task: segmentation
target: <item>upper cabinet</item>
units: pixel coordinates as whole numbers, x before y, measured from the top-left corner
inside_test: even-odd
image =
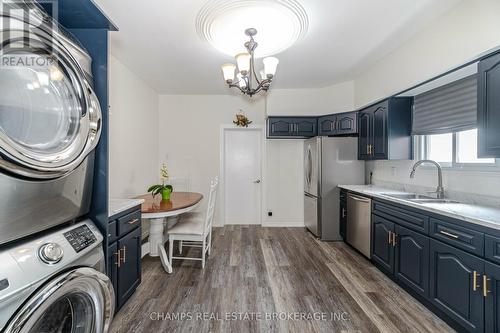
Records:
[[[479,62],[478,71],[478,157],[482,158],[491,157],[495,157],[500,158],[500,67],[500,53],[497,53]]]
[[[358,133],[357,128],[357,112],[350,112],[346,113],[336,114],[324,116],[318,118],[318,136],[327,136],[350,135],[354,135]]]
[[[412,159],[412,153],[411,126],[412,97],[394,97],[362,110],[359,113],[359,137],[358,158],[361,160],[380,160],[403,159]]]
[[[317,135],[317,117],[269,117],[267,120],[267,137],[272,138],[304,138],[313,137]]]

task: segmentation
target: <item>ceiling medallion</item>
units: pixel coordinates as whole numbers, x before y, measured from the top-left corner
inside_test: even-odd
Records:
[[[209,0],[200,10],[196,19],[196,30],[200,37],[207,41],[224,54],[233,56],[238,53],[247,52],[243,45],[244,31],[249,28],[255,28],[259,33],[260,48],[255,52],[255,59],[279,53],[290,47],[307,33],[309,23],[307,13],[297,0]]]

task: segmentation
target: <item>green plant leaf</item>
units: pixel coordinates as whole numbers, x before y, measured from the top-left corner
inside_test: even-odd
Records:
[[[173,186],[171,185],[167,185],[163,188],[168,189],[172,192],[173,192]]]
[[[155,190],[157,187],[162,186],[160,185],[153,185],[149,187],[147,191],[147,192],[151,192]]]

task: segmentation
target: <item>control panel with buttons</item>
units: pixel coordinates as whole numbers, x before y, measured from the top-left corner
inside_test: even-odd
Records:
[[[81,251],[97,241],[97,240],[94,234],[87,225],[83,225],[64,233],[64,236],[66,239],[77,253]]]

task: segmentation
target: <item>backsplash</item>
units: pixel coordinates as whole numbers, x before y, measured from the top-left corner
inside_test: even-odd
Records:
[[[500,209],[500,172],[487,171],[471,171],[443,169],[443,183],[445,190],[446,197],[465,203],[496,207]],[[366,163],[366,178],[368,181],[370,172],[373,172],[372,181],[373,185],[409,192],[414,192],[421,193],[436,190],[437,182],[437,169],[434,167],[421,166],[417,171],[414,179],[411,179],[409,175],[415,161],[405,160],[397,161],[371,161]]]

